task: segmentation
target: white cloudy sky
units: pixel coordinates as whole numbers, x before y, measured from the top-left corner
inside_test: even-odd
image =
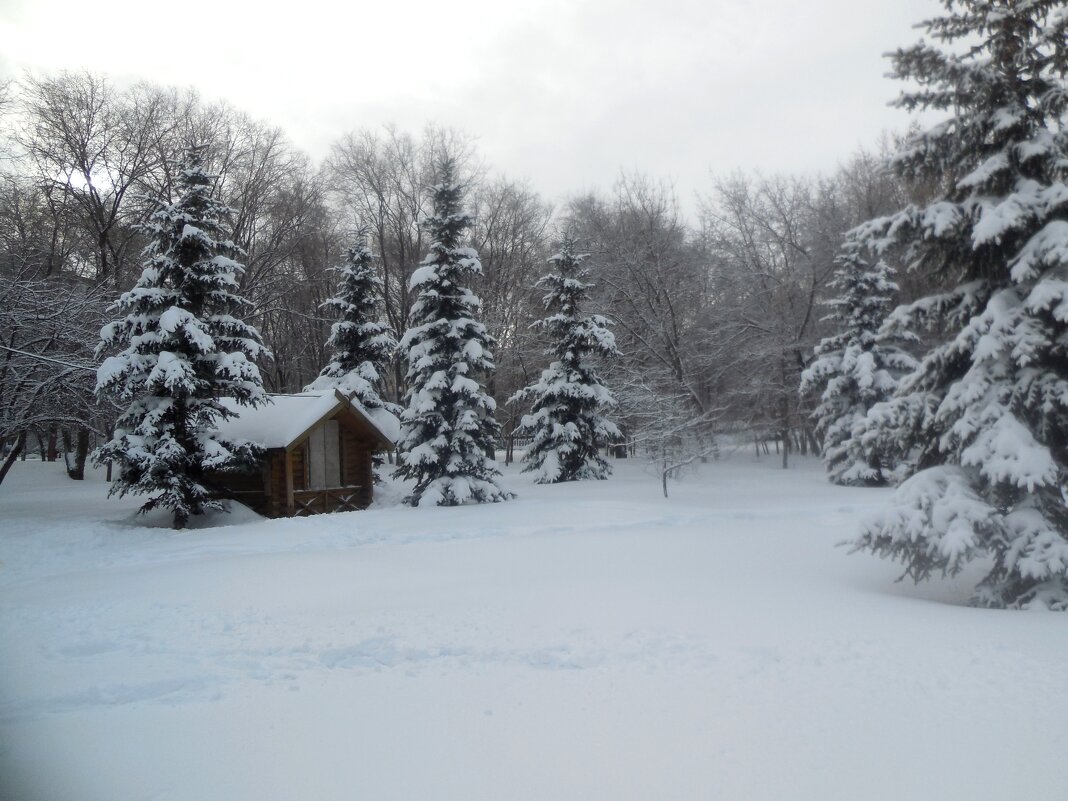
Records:
[[[532,183],[550,196],[611,183],[622,167],[674,179],[682,195],[707,186],[709,170],[828,171],[859,145],[873,145],[882,130],[904,128],[907,116],[885,104],[898,93],[881,53],[920,38],[911,24],[939,10],[935,0],[405,0],[288,0],[283,5],[266,0],[188,0],[182,3],[124,0],[95,3],[66,0],[0,0],[0,74],[17,75],[26,70],[91,69],[122,80],[141,78],[164,84],[196,86],[207,99],[226,98],[237,107],[282,126],[299,146],[320,157],[345,130],[391,122],[415,130],[431,119],[475,133],[491,166]]]

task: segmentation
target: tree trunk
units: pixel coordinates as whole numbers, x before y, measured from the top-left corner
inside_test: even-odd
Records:
[[[405,384],[406,374],[405,369],[398,358],[394,365],[395,396],[394,401],[397,405],[403,408],[405,407]]]
[[[70,438],[68,432],[64,431],[65,446],[67,450],[64,456],[68,476],[73,480],[84,480],[85,466],[89,448],[89,430],[84,427],[79,427],[77,434],[76,446],[72,457],[69,451]]]
[[[782,469],[788,469],[788,456],[791,446],[790,406],[789,383],[787,379],[788,373],[785,355],[780,362],[780,396],[779,403],[781,434],[783,447],[782,454]],[[796,388],[791,390],[796,393]]]
[[[108,483],[111,483],[113,479],[113,463],[109,460],[106,465],[106,476],[105,478]],[[113,437],[114,431],[113,427],[109,426],[106,431],[106,442],[110,442]]]
[[[71,475],[73,468],[72,443],[69,429],[65,427],[61,430],[62,448],[63,458],[65,469],[69,477],[73,477]]]
[[[19,434],[13,447],[0,466],[0,485],[2,483],[14,463],[25,450],[26,438],[26,432],[24,431]]]
[[[808,437],[810,450],[813,455],[817,456],[821,455],[821,447],[811,427],[806,427],[805,432],[805,436]]]
[[[110,269],[108,254],[108,236],[106,231],[98,234],[98,241],[99,263],[97,273],[97,279],[101,284],[107,280]],[[114,283],[116,288],[120,288],[119,277],[116,272]]]

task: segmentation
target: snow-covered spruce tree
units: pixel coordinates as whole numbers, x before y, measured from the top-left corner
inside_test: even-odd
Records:
[[[567,481],[606,478],[611,472],[611,465],[599,455],[599,448],[620,437],[618,428],[602,414],[616,403],[596,372],[593,358],[619,356],[607,319],[599,315],[585,313],[583,309],[590,285],[583,281],[587,274],[581,265],[587,254],[575,253],[573,239],[566,237],[560,251],[548,260],[555,270],[539,280],[536,286],[547,290],[543,305],[551,315],[533,324],[544,332],[550,344],[546,352],[553,360],[536,382],[513,395],[509,402],[532,401],[532,412],[524,417],[515,432],[534,438],[526,455],[524,472],[535,472],[537,483],[555,483]]]
[[[887,340],[880,331],[898,288],[891,279],[892,269],[881,259],[868,263],[859,242],[848,238],[835,261],[837,269],[828,286],[839,294],[827,303],[834,311],[824,319],[834,320],[838,332],[822,340],[815,348],[815,359],[802,374],[801,389],[804,394],[822,388],[821,400],[814,412],[817,432],[823,437],[823,460],[830,480],[835,484],[858,486],[880,486],[891,482],[899,465],[894,455],[854,434],[854,430],[875,404],[885,401],[895,392],[900,376],[916,367],[916,359]]]
[[[255,359],[268,355],[256,330],[237,316],[250,304],[238,294],[238,276],[244,268],[232,258],[240,252],[222,233],[221,222],[227,209],[211,196],[213,177],[204,172],[201,148],[191,148],[178,171],[176,185],[180,199],[175,203],[161,202],[144,227],[150,238],[142,273],[134,288],[123,294],[111,309],[126,316],[102,328],[99,351],[121,346],[121,352],[106,359],[98,370],[97,389],[126,407],[117,420],[113,438],[94,453],[96,463],[116,462],[120,473],[110,492],[121,496],[130,492],[152,496],[141,508],[142,513],[161,506],[173,511],[175,528],[182,528],[191,516],[222,507],[203,485],[204,472],[248,464],[255,456],[253,444],[223,440],[218,434],[217,422],[234,414],[219,401],[227,397],[241,405],[257,406],[267,400]]]
[[[333,269],[341,275],[337,295],[324,302],[323,307],[334,310],[341,318],[332,325],[327,347],[333,349],[333,355],[318,377],[306,387],[306,391],[326,389],[337,387],[356,398],[365,408],[379,408],[387,405],[380,395],[382,372],[393,356],[397,342],[389,326],[379,322],[378,308],[382,282],[374,271],[374,256],[361,234],[359,243],[347,249],[345,263]]]
[[[461,243],[470,219],[461,209],[462,189],[456,180],[454,163],[446,158],[439,168],[439,183],[433,190],[433,214],[426,223],[432,241],[428,254],[409,281],[409,289],[418,293],[409,315],[409,326],[398,347],[408,362],[406,407],[401,416],[401,451],[404,459],[394,475],[415,480],[415,487],[405,501],[413,506],[456,505],[468,502],[497,502],[513,497],[497,484],[500,474],[491,456],[501,430],[494,417],[496,405],[479,380],[494,370],[491,349],[495,344],[478,318],[481,302],[465,284],[470,279],[483,273],[477,252]]]
[[[935,182],[944,188],[940,199],[866,224],[866,238],[880,247],[904,243],[914,269],[925,270],[946,289],[893,312],[888,324],[922,326],[945,334],[902,382],[895,400],[910,423],[897,433],[915,447],[916,473],[897,489],[889,509],[867,524],[855,546],[905,563],[905,573],[918,582],[936,572],[954,574],[975,557],[991,557],[993,567],[977,588],[972,603],[997,607],[1045,606],[1068,610],[1068,165],[1068,140],[1065,129],[1068,14],[1063,0],[945,0],[946,15],[922,24],[930,40],[893,54],[895,76],[920,84],[897,101],[903,108],[949,112],[947,120],[911,138],[894,162],[901,175]]]

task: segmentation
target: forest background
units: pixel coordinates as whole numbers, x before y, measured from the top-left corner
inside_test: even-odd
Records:
[[[611,318],[622,357],[607,367],[606,378],[620,405],[616,415],[632,453],[647,452],[666,468],[714,453],[717,434],[745,437],[762,453],[778,452],[785,467],[792,452],[818,452],[821,446],[810,416],[816,398],[799,394],[800,375],[813,359],[813,347],[833,330],[826,317],[835,257],[846,230],[925,195],[924,186],[905,185],[884,166],[895,139],[888,135],[872,150],[857,151],[830,175],[708,174],[707,191],[682,204],[670,181],[623,170],[612,187],[550,201],[527,182],[507,178],[483,157],[472,134],[434,124],[414,132],[391,126],[359,129],[338,136],[326,158],[315,161],[293,145],[283,130],[222,102],[206,102],[194,91],[143,83],[120,87],[101,74],[64,72],[6,83],[0,100],[0,442],[52,458],[66,452],[72,473],[79,474],[87,450],[106,436],[116,411],[94,397],[94,353],[109,305],[138,278],[145,240],[141,227],[158,198],[172,198],[175,163],[190,144],[206,145],[207,169],[218,177],[214,192],[231,210],[227,224],[245,255],[241,291],[256,307],[251,319],[275,357],[261,367],[269,392],[297,392],[319,373],[329,356],[325,346],[333,319],[321,305],[335,290],[335,267],[360,230],[368,230],[383,283],[384,322],[403,332],[413,299],[407,283],[430,244],[424,227],[436,167],[445,156],[457,161],[473,223],[470,243],[479,253],[486,274],[476,287],[486,325],[497,342],[496,371],[488,382],[506,435],[527,410],[505,402],[544,368],[544,344],[529,324],[541,315],[541,294],[534,287],[565,230],[577,238],[594,282],[591,310]],[[386,397],[399,401],[405,389],[401,361],[387,379]],[[898,276],[904,302],[922,293],[919,276]]]

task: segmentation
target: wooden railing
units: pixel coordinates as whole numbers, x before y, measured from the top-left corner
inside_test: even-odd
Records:
[[[293,492],[294,506],[293,515],[298,516],[306,516],[314,514],[347,511],[356,511],[364,508],[362,492],[362,487],[358,486],[312,490],[297,490]]]

